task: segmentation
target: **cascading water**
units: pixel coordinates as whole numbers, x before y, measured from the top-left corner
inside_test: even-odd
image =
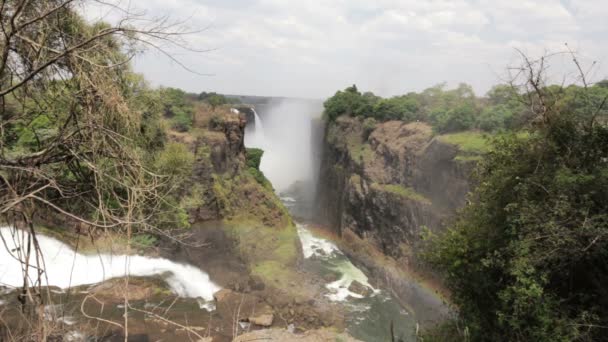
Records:
[[[244,142],[246,147],[264,148],[266,146],[265,141],[264,128],[262,120],[254,108],[251,109],[254,115],[254,122],[253,128],[247,129],[245,136],[245,140]]]
[[[172,291],[179,296],[184,297],[196,298],[200,297],[207,301],[213,300],[213,293],[221,289],[210,280],[208,274],[191,265],[177,263],[161,258],[153,258],[135,255],[113,255],[109,254],[89,255],[80,254],[67,245],[53,238],[38,234],[37,238],[44,260],[43,285],[56,286],[64,289],[75,286],[99,283],[109,279],[127,275],[134,276],[162,276]],[[23,250],[28,238],[28,232],[5,227],[0,228],[0,235],[7,245],[0,248],[0,286],[18,287],[23,285],[23,270],[18,255]],[[29,282],[33,283],[38,273],[34,267],[30,267],[28,274]],[[32,256],[31,266],[34,261]]]
[[[373,288],[366,275],[332,242],[315,234],[303,224],[297,224],[298,233],[302,246],[304,258],[303,266],[324,281],[328,299],[345,308],[348,331],[355,337],[364,341],[385,341],[391,338],[390,323],[395,322],[393,334],[403,341],[415,341],[416,321],[413,314],[402,308],[389,292]],[[304,201],[313,201],[316,176],[314,165],[315,152],[312,139],[313,121],[318,118],[322,110],[320,103],[304,103],[301,99],[292,101],[282,101],[266,107],[263,113],[264,125],[258,125],[261,120],[256,112],[256,125],[248,130],[255,138],[246,141],[247,146],[264,148],[265,152],[262,159],[260,168],[272,184],[291,213],[301,212]],[[355,283],[369,289],[365,295],[353,292],[350,288]],[[263,144],[258,141],[259,135],[264,137]],[[315,211],[304,211],[310,213]]]
[[[416,321],[412,313],[402,308],[398,302],[386,291],[373,288],[370,284],[367,276],[348,259],[335,244],[328,240],[316,235],[304,225],[298,224],[298,232],[302,245],[304,257],[304,267],[318,274],[323,278],[333,274],[337,280],[329,281],[325,286],[329,292],[326,296],[332,301],[341,303],[346,309],[347,328],[350,334],[363,341],[387,341],[391,340],[390,322],[395,322],[392,334],[402,341],[415,341]],[[371,290],[371,294],[364,296],[353,292],[348,288],[355,281]]]

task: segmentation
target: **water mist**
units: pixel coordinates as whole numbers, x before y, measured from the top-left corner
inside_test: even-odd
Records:
[[[322,111],[322,102],[315,100],[291,99],[276,99],[267,104],[256,107],[258,114],[253,129],[249,128],[246,137],[245,143],[247,147],[261,147],[265,152],[261,162],[260,169],[271,182],[277,193],[281,195],[290,194],[313,199],[317,179],[320,142],[315,141],[322,138],[318,131],[322,126],[320,122]]]

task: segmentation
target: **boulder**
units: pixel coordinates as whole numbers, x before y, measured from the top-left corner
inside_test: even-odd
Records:
[[[223,301],[224,300],[233,293],[231,290],[227,289],[222,289],[213,294],[214,300],[217,302]]]
[[[263,314],[255,315],[249,317],[249,322],[253,324],[261,326],[268,327],[272,325],[274,319],[274,315],[270,313],[265,313]]]
[[[254,291],[260,291],[264,290],[265,286],[264,282],[263,282],[262,278],[256,275],[250,275],[248,282],[249,287]]]
[[[218,314],[224,319],[229,320],[237,319],[240,321],[248,321],[251,323],[262,326],[269,326],[273,324],[274,314],[272,308],[260,298],[254,295],[250,294],[235,292],[228,289],[222,289],[214,294]]]
[[[349,285],[348,289],[349,291],[360,295],[366,297],[372,294],[372,289],[355,280]]]
[[[330,282],[334,282],[340,279],[340,274],[332,272],[330,273],[326,273],[328,274],[323,275],[323,279],[327,282],[332,283]]]

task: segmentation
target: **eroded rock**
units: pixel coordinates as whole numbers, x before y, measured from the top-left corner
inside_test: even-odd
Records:
[[[259,297],[246,293],[241,293],[226,289],[222,289],[214,294],[218,314],[224,319],[236,319],[240,321],[248,321],[254,324],[267,327],[272,325],[274,318],[274,313],[272,308]]]
[[[272,325],[274,318],[274,314],[265,313],[264,314],[260,314],[252,316],[249,317],[249,322],[253,324],[261,326],[268,327]]]
[[[366,297],[372,294],[373,293],[372,289],[361,283],[356,280],[355,280],[349,285],[348,289],[349,291],[360,295]]]

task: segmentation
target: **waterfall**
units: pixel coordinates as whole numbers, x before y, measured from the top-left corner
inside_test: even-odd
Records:
[[[260,169],[265,175],[279,194],[287,190],[295,183],[311,182],[314,177],[313,166],[313,158],[311,138],[311,126],[313,118],[319,116],[322,111],[320,103],[294,99],[273,100],[264,105],[261,115],[263,122],[256,115],[256,140],[258,134],[263,134],[262,141],[258,146],[265,151],[261,162]],[[307,189],[314,188],[308,183]],[[259,119],[262,125],[257,125]]]
[[[50,237],[38,234],[37,237],[44,260],[43,285],[56,286],[62,288],[99,283],[112,278],[122,277],[126,275],[135,276],[162,276],[172,291],[179,296],[195,298],[200,297],[208,301],[213,300],[213,294],[221,288],[210,280],[208,274],[192,265],[176,263],[168,259],[131,255],[93,254],[87,255],[76,252],[69,246],[60,241]],[[18,287],[23,285],[23,275],[22,266],[17,256],[26,244],[29,233],[20,230],[16,230],[3,226],[0,230],[0,237],[6,242],[6,246],[0,246],[0,286]],[[34,267],[30,267],[28,274],[30,284],[36,280],[37,273]],[[30,265],[35,265],[35,256],[30,259]]]
[[[252,108],[253,114],[254,112],[255,121],[255,125],[256,133],[258,133],[262,135],[263,137],[264,133],[264,130],[262,120],[254,108]]]
[[[248,125],[245,135],[245,146],[248,147],[265,148],[266,142],[262,120],[253,107],[251,109],[254,115],[254,125]]]

